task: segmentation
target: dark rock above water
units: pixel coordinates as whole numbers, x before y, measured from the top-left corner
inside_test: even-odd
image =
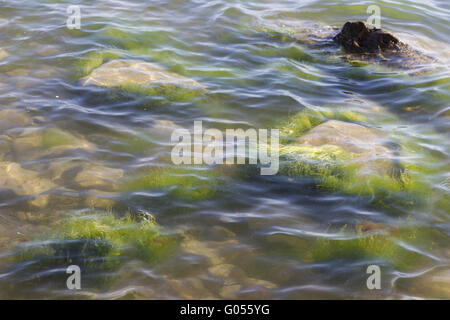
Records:
[[[374,28],[370,29],[364,22],[360,21],[356,22],[346,22],[342,29],[333,39],[348,51],[354,53],[368,53],[385,52],[389,50],[394,51],[398,51],[406,45],[402,43],[394,35],[381,29]]]
[[[364,63],[376,63],[399,69],[406,69],[410,70],[425,66],[429,66],[438,61],[436,58],[430,56],[388,32],[382,29],[370,28],[366,23],[361,21],[355,22],[346,22],[341,30],[333,26],[326,26],[309,21],[293,21],[289,22],[277,23],[261,28],[265,33],[289,35],[294,39],[314,49],[318,49],[325,54],[334,54],[336,50],[336,44],[340,46],[344,49],[344,54],[339,53],[340,57],[353,64]],[[432,42],[428,38],[426,42]]]
[[[334,41],[343,47],[346,52],[353,56],[347,57],[351,60],[356,58],[373,62],[383,62],[384,64],[402,69],[412,69],[416,67],[434,62],[435,59],[413,48],[409,45],[401,41],[394,35],[382,29],[373,28],[369,28],[365,22],[359,21],[357,22],[346,22],[340,32],[332,38]]]

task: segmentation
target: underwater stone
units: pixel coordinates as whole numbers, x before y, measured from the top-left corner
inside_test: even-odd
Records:
[[[34,196],[35,198],[29,202],[31,205],[39,207],[45,207],[49,200],[49,195],[41,195],[41,193],[45,192],[55,187],[55,186],[50,180],[40,177],[36,172],[22,168],[18,163],[10,162],[0,162],[0,185],[5,188],[13,190],[17,195]]]
[[[111,187],[117,184],[118,180],[122,178],[125,172],[122,170],[99,165],[89,165],[83,167],[81,171],[77,174],[74,180],[76,182],[81,186],[85,188],[92,188],[94,189]]]
[[[136,221],[129,213],[122,217],[116,217],[111,211],[101,212],[92,211],[89,215],[75,216],[64,221],[47,233],[36,235],[31,242],[24,244],[17,257],[21,261],[38,260],[37,265],[40,269],[48,267],[65,266],[70,262],[92,270],[112,270],[131,258],[151,263],[156,263],[167,256],[176,246],[177,240],[172,236],[164,233],[155,221]]]
[[[450,299],[450,269],[446,268],[436,268],[423,273],[421,273],[415,276],[400,278],[395,282],[395,289],[405,292],[409,295],[416,298],[425,298],[425,297],[433,299]]]
[[[0,60],[1,60],[9,56],[8,54],[4,49],[0,48]]]
[[[27,113],[16,109],[2,109],[0,112],[0,132],[2,133],[6,131],[14,128],[18,128],[30,126],[33,122],[31,118]]]
[[[203,170],[206,168],[172,167],[149,167],[141,169],[139,173],[122,182],[120,186],[121,191],[132,192],[144,190],[155,189],[166,190],[169,194],[175,198],[187,201],[201,201],[210,199],[216,196],[219,188],[221,177],[220,173],[213,170]]]
[[[12,139],[12,149],[19,161],[30,161],[28,160],[49,156],[54,157],[58,154],[71,150],[80,149],[90,152],[97,148],[93,144],[81,137],[76,136],[70,133],[57,128],[50,128],[43,130],[36,128],[26,128],[20,135]]]

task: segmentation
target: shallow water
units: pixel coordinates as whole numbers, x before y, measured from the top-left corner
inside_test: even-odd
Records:
[[[20,171],[16,191],[7,181],[0,189],[0,298],[48,298],[75,297],[109,299],[124,298],[268,298],[272,299],[385,298],[450,298],[449,195],[450,72],[448,68],[450,4],[446,1],[216,1],[21,1],[0,1],[0,46],[7,54],[0,62],[0,108],[1,162],[20,164],[28,173]],[[291,114],[306,109],[324,108],[331,110],[339,107],[365,115],[369,126],[381,129],[391,138],[414,146],[415,152],[400,159],[424,168],[421,179],[432,186],[423,196],[427,205],[398,205],[393,208],[376,203],[371,198],[314,188],[308,179],[292,179],[283,176],[247,178],[246,167],[238,166],[223,170],[215,196],[195,201],[182,197],[174,197],[171,187],[148,190],[118,190],[112,187],[118,180],[132,176],[139,168],[149,166],[170,167],[170,134],[175,127],[192,128],[194,120],[202,120],[206,128],[271,128]],[[132,258],[109,273],[101,284],[91,280],[105,275],[97,273],[84,274],[83,290],[75,292],[65,289],[65,271],[31,269],[36,260],[15,262],[16,247],[55,227],[59,221],[89,210],[92,205],[101,208],[112,204],[116,213],[144,210],[153,214],[161,227],[179,239],[177,248],[165,260],[155,264]],[[261,26],[310,21],[339,27],[347,20],[367,20],[366,7],[375,3],[381,7],[382,26],[437,60],[428,72],[391,69],[377,65],[350,65],[329,47],[312,47],[287,35],[274,35],[263,32]],[[205,95],[182,101],[168,101],[155,96],[109,94],[108,89],[81,86],[80,66],[89,54],[106,51],[128,58],[153,62],[198,82],[209,90]],[[414,263],[394,263],[383,256],[332,256],[317,261],[315,251],[320,240],[342,241],[364,236],[348,232],[360,224],[376,223],[384,233],[394,229],[414,236],[389,240],[389,245],[415,256]],[[33,138],[54,127],[69,134],[72,147],[51,149],[35,144]],[[17,191],[25,183],[32,190],[37,184],[35,174],[46,181],[45,200],[32,203],[28,191]],[[81,30],[68,30],[66,7],[71,4],[81,4]],[[381,290],[368,290],[366,268],[373,264],[380,265],[382,272]],[[104,171],[101,183],[82,184],[76,177],[80,169],[95,166],[93,172]],[[214,177],[193,172],[204,181]],[[63,172],[75,164],[80,167]]]

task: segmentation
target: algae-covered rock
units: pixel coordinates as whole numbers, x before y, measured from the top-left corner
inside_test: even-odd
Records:
[[[350,165],[359,167],[361,176],[375,173],[384,174],[388,174],[392,171],[394,166],[392,153],[388,148],[383,145],[384,138],[382,134],[371,129],[358,124],[336,120],[328,120],[320,124],[321,118],[316,118],[306,117],[302,115],[301,117],[296,116],[297,123],[290,126],[295,129],[284,129],[284,131],[299,132],[316,124],[317,125],[298,138],[292,143],[281,147],[280,153],[286,158],[288,158],[308,161],[309,158],[313,164],[321,165],[329,169],[333,166],[346,166]]]
[[[337,120],[328,120],[323,122],[323,117],[312,118],[303,114],[293,116],[294,121],[290,120],[286,128],[280,131],[290,134],[280,147],[280,173],[287,176],[312,178],[318,186],[330,190],[339,191],[354,195],[369,196],[375,201],[381,201],[384,205],[392,201],[400,201],[405,205],[413,205],[427,200],[423,197],[429,190],[427,183],[420,180],[409,163],[403,164],[397,160],[401,146],[392,142],[381,132],[355,123]],[[311,129],[302,135],[304,130],[311,127]],[[391,148],[391,144],[397,148]]]
[[[294,141],[302,134],[322,123],[328,120],[338,120],[354,122],[362,122],[366,120],[364,116],[360,114],[345,110],[341,108],[336,108],[331,110],[326,109],[324,110],[315,110],[305,109],[289,117],[288,120],[281,124],[280,133],[283,143],[288,143]]]
[[[93,69],[97,68],[107,61],[120,58],[121,55],[117,52],[103,51],[99,51],[91,51],[87,53],[83,56],[78,59],[74,65],[76,76],[78,78],[84,77],[88,75]]]
[[[300,145],[305,145],[318,147],[331,146],[339,147],[345,152],[352,155],[352,161],[361,164],[361,175],[374,173],[387,174],[393,169],[393,155],[391,151],[383,145],[383,136],[379,133],[373,130],[358,124],[350,123],[337,120],[330,120],[315,127],[297,140]]]
[[[159,190],[163,190],[175,198],[190,201],[206,200],[212,198],[216,195],[220,182],[220,175],[218,172],[204,168],[195,169],[182,167],[178,168],[168,167],[150,167],[142,169],[133,177],[124,182],[121,186],[121,190],[126,191]]]
[[[128,214],[121,218],[116,217],[110,212],[93,212],[89,214],[70,218],[46,234],[39,234],[33,241],[23,244],[16,255],[19,261],[37,261],[38,268],[66,267],[70,264],[76,264],[82,269],[107,271],[118,266],[128,257],[154,264],[159,262],[170,253],[176,243],[174,238],[164,233],[156,223],[154,219],[134,219],[132,215]]]
[[[139,60],[133,60],[117,59],[108,62],[95,69],[87,76],[81,79],[83,86],[91,85],[109,88],[118,88],[124,91],[141,94],[163,96],[175,100],[181,100],[206,93],[206,89],[196,81],[169,71],[155,64]]]
[[[30,170],[24,169],[17,163],[9,162],[0,162],[0,185],[4,188],[13,190],[16,194],[26,196],[35,197],[29,203],[34,206],[41,207],[45,207],[49,200],[49,195],[43,193],[50,190],[56,186],[49,180],[41,177],[40,177],[38,173]]]
[[[321,262],[335,260],[360,261],[364,259],[371,260],[379,259],[391,265],[398,270],[405,271],[414,270],[423,266],[431,262],[435,262],[431,255],[423,254],[422,249],[426,252],[432,252],[437,246],[436,242],[445,239],[449,239],[445,235],[430,228],[413,226],[394,230],[388,226],[382,229],[365,231],[360,227],[353,232],[345,232],[345,225],[338,235],[325,238],[317,238],[311,248],[311,257],[313,262]]]

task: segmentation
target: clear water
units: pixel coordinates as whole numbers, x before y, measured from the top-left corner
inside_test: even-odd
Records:
[[[5,116],[0,120],[1,162],[16,163],[54,183],[48,193],[51,200],[45,205],[31,207],[26,195],[0,185],[0,298],[138,298],[142,299],[193,298],[337,299],[356,298],[450,298],[449,195],[450,74],[448,69],[450,4],[446,1],[285,1],[281,0],[153,1],[49,1],[0,1],[0,45],[8,54],[0,63],[0,108],[17,112],[17,122]],[[423,180],[432,185],[431,192],[424,194],[428,205],[385,208],[364,197],[317,189],[301,179],[294,181],[286,177],[246,178],[244,167],[231,168],[226,174],[215,197],[202,201],[173,198],[169,188],[128,192],[79,185],[74,180],[75,174],[68,173],[55,177],[55,172],[68,163],[78,162],[81,166],[96,165],[123,170],[125,178],[144,166],[170,166],[170,126],[192,127],[194,120],[203,120],[205,126],[222,129],[238,127],[269,128],[296,111],[325,107],[339,107],[366,115],[370,124],[398,139],[421,147],[412,160],[418,165],[432,169],[423,171]],[[137,259],[130,259],[107,275],[108,279],[100,284],[88,280],[105,274],[85,274],[83,290],[75,292],[65,289],[65,276],[56,281],[51,275],[62,270],[25,272],[33,260],[16,263],[16,247],[55,227],[67,217],[89,210],[91,199],[100,197],[116,204],[115,213],[141,209],[153,213],[160,226],[180,239],[177,248],[163,261],[154,265]],[[432,72],[411,74],[406,70],[393,70],[374,65],[358,66],[348,64],[328,49],[313,48],[287,37],[274,37],[262,32],[260,26],[283,21],[309,21],[338,26],[349,20],[367,20],[366,8],[373,3],[381,6],[382,26],[438,60]],[[173,71],[195,80],[208,88],[207,95],[182,102],[166,102],[156,97],[134,96],[112,100],[104,90],[81,86],[77,66],[91,53],[105,50],[131,58],[155,62]],[[404,269],[381,256],[335,257],[318,261],[311,258],[319,239],[344,240],[362,236],[346,231],[366,223],[375,223],[383,230],[420,230],[417,241],[401,241],[392,234],[391,245],[418,257]],[[49,153],[45,148],[29,147],[18,139],[25,132],[36,132],[55,127],[68,132],[90,146]],[[372,264],[380,265],[382,272],[382,290],[368,290],[366,268]],[[72,4],[81,4],[81,31],[66,28],[67,7]],[[160,128],[166,121],[172,121],[168,128]]]

